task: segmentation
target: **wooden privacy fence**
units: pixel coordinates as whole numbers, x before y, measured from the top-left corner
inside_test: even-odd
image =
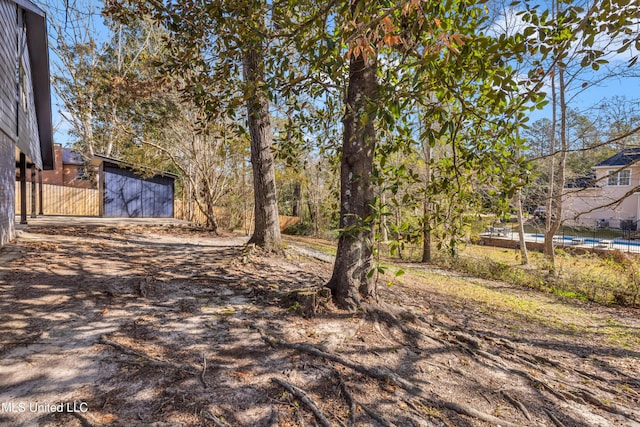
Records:
[[[77,188],[46,184],[43,184],[42,199],[43,203],[42,212],[46,215],[100,216],[100,190]],[[15,202],[16,214],[21,214],[20,193],[20,182],[15,182]],[[29,181],[27,184],[27,213],[31,215],[32,197],[31,193],[32,187]],[[37,213],[40,211],[39,191],[38,184],[36,190]]]
[[[189,221],[202,225],[206,224],[207,220],[205,215],[195,202],[190,205],[180,200],[174,200],[174,218]],[[220,208],[215,208],[215,213],[217,217],[221,216],[222,212]]]
[[[42,188],[43,214],[48,215],[91,216],[100,216],[100,192],[96,189],[89,189],[43,184]],[[194,202],[190,209],[180,200],[174,200],[174,218],[191,221],[200,224],[206,224],[206,218]],[[279,217],[280,229],[283,230],[299,222],[301,218],[281,215]],[[253,216],[251,211],[244,214],[244,227],[247,234],[253,230]],[[21,214],[20,191],[20,182],[15,182],[15,200],[16,214]],[[32,188],[31,183],[27,182],[27,214],[31,214],[32,200],[31,192]],[[221,207],[216,207],[215,212],[219,220],[229,215],[228,209]],[[37,209],[36,213],[40,212],[39,185],[37,185]]]
[[[206,224],[206,216],[199,208],[195,202],[189,208],[188,204],[180,200],[175,200],[174,205],[174,218],[190,221],[202,225]],[[253,212],[245,212],[240,222],[244,232],[249,233],[253,231]],[[299,217],[279,215],[279,223],[281,231],[291,226],[296,224],[300,221]],[[218,222],[223,226],[231,214],[229,210],[223,207],[215,207],[215,212]]]

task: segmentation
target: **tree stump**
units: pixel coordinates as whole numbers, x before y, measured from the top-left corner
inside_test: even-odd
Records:
[[[331,290],[325,287],[316,287],[312,288],[300,289],[292,291],[288,294],[285,301],[289,309],[297,311],[305,317],[310,317],[318,313],[319,309],[331,300]]]

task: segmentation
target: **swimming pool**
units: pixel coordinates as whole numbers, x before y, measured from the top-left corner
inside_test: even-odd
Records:
[[[587,245],[596,246],[600,245],[607,246],[613,246],[618,245],[622,246],[640,248],[640,241],[622,239],[618,238],[613,239],[609,238],[594,238],[579,236],[563,236],[558,235],[554,236],[554,242],[559,242],[566,246]],[[532,234],[531,237],[535,238],[536,241],[545,239],[543,234]],[[575,243],[577,239],[581,240],[581,243]]]

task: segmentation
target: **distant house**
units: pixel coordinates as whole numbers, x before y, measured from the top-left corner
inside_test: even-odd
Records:
[[[625,149],[594,166],[592,179],[571,180],[565,189],[564,211],[563,216],[566,224],[579,225],[593,227],[606,227],[628,229],[634,229],[640,216],[640,147]]]
[[[54,144],[54,169],[49,171],[42,172],[42,180],[43,184],[47,184],[70,187],[81,188],[95,188],[94,182],[90,179],[91,177],[84,160],[81,155],[73,151],[70,148],[64,147],[58,144]]]
[[[26,189],[26,170],[32,166],[41,170],[53,168],[52,124],[51,113],[49,69],[46,21],[44,12],[27,0],[0,0],[0,247],[15,237],[15,205],[14,198],[16,174],[16,166],[20,167],[21,189]],[[22,194],[22,204],[26,205],[26,190]]]

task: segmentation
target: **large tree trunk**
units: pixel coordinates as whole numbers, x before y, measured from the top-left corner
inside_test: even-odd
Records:
[[[521,265],[528,265],[530,261],[529,260],[528,252],[526,242],[524,228],[524,222],[522,202],[522,190],[518,189],[516,193],[516,207],[517,211],[518,231],[520,249],[521,257]]]
[[[423,240],[422,263],[430,263],[432,260],[431,245],[431,216],[432,218],[430,189],[431,183],[431,161],[432,155],[430,143],[426,140],[423,144],[423,148],[425,163],[425,184],[423,204],[423,221],[422,226]]]
[[[275,181],[274,158],[271,148],[272,144],[272,136],[268,106],[268,99],[264,89],[264,77],[263,44],[255,41],[248,44],[243,53],[243,76],[246,89],[248,123],[251,139],[251,159],[253,172],[254,190],[254,213],[255,223],[253,235],[248,241],[269,251],[281,252],[282,244],[279,223]]]
[[[300,182],[296,182],[294,185],[293,193],[292,197],[293,199],[292,212],[292,216],[297,217],[301,217],[301,190],[302,190]]]
[[[560,146],[557,180],[550,179],[550,189],[555,183],[555,191],[548,197],[550,198],[547,210],[547,216],[544,253],[549,256],[553,273],[557,276],[555,253],[553,249],[553,237],[560,227],[562,221],[564,188],[566,177],[566,162],[568,150],[567,125],[567,107],[566,100],[565,65],[561,63],[555,67],[558,75],[558,85],[556,94],[555,75],[552,75],[552,99],[553,113],[552,129],[553,135],[551,140],[555,142],[556,136],[558,96],[559,97],[560,117]],[[555,2],[555,10],[559,15],[561,6],[561,2]],[[563,50],[556,54],[562,56]]]
[[[558,74],[559,78],[560,121],[560,138],[561,146],[560,157],[558,167],[557,188],[554,197],[554,208],[551,214],[552,218],[552,222],[549,234],[551,236],[555,235],[558,231],[561,225],[562,221],[564,197],[564,187],[566,180],[566,162],[568,150],[567,127],[566,84],[565,86],[564,75],[565,71],[563,66],[560,66]],[[555,253],[553,253],[552,260],[553,273],[557,275],[557,271]]]
[[[553,220],[555,189],[555,162],[557,115],[557,103],[555,74],[551,76],[552,108],[552,120],[549,151],[550,158],[549,173],[549,179],[546,206],[545,231],[543,253],[548,257],[551,262],[552,268],[555,272],[555,254],[553,241],[553,237],[556,231],[554,228]]]
[[[371,300],[377,298],[376,285],[370,273],[374,267],[372,254],[373,224],[364,220],[373,213],[372,204],[374,196],[374,189],[370,179],[373,168],[373,159],[376,137],[372,104],[377,96],[377,63],[375,57],[366,59],[361,56],[350,58],[350,70],[345,113],[343,121],[343,144],[341,164],[341,188],[340,227],[343,231],[340,236],[332,277],[328,284],[338,306],[345,309],[354,310],[365,300]]]
[[[516,192],[515,201],[517,212],[518,231],[520,251],[521,255],[521,265],[528,265],[530,261],[529,259],[527,246],[526,245],[526,241],[524,227],[524,221],[522,201],[522,190],[520,187]],[[519,127],[516,131],[516,138],[520,140]],[[520,151],[519,148],[516,152],[516,157],[520,157]]]

